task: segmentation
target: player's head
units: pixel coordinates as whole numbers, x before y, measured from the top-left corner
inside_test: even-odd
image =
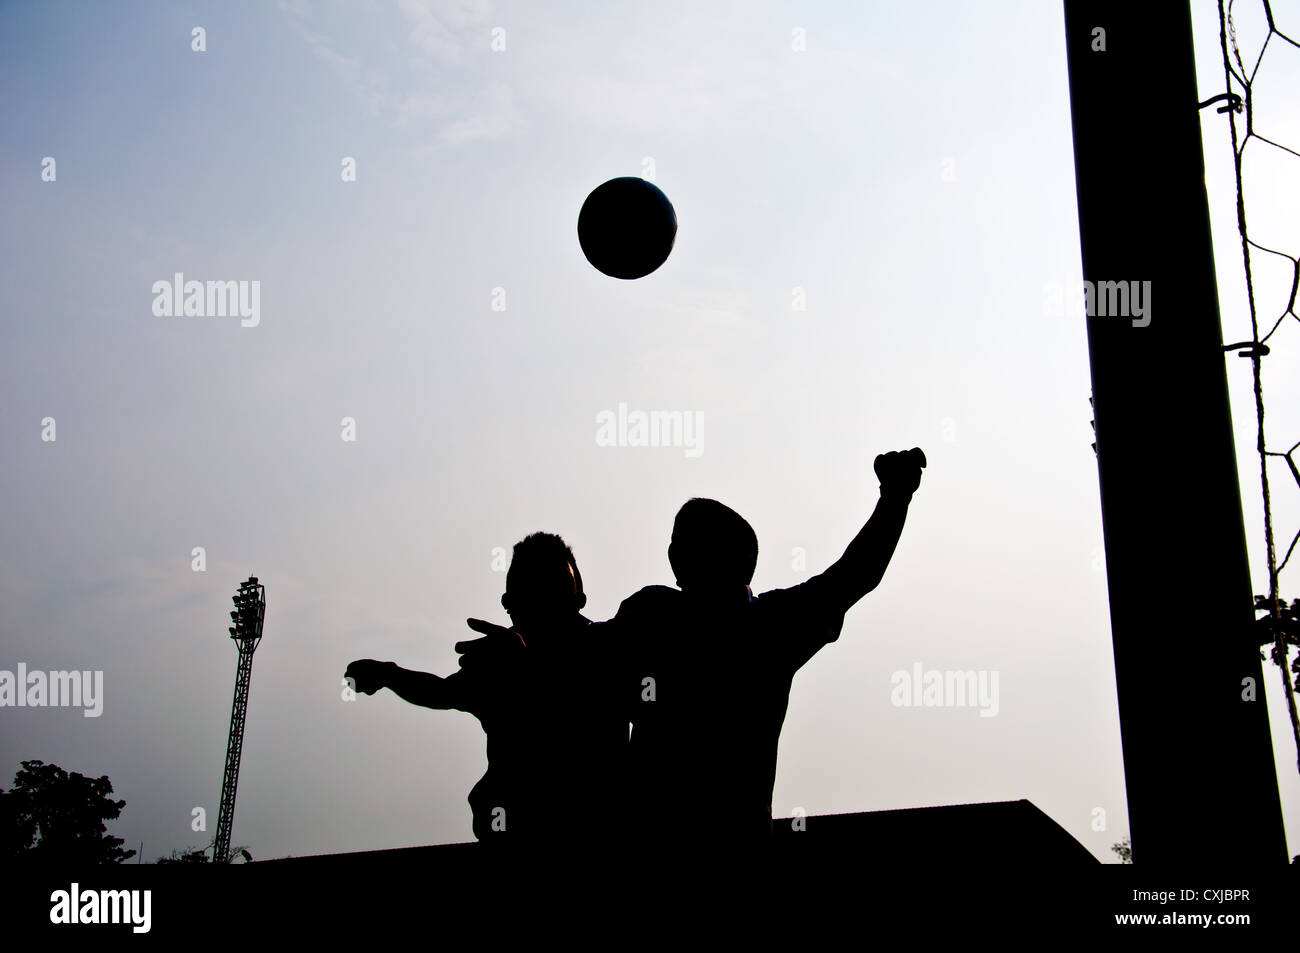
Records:
[[[679,587],[684,590],[704,591],[726,589],[750,585],[756,567],[758,548],[756,534],[748,522],[733,510],[716,500],[693,497],[682,506],[675,518],[669,552],[669,559]]]
[[[516,627],[551,623],[564,620],[578,612],[587,604],[581,576],[570,548],[559,535],[539,532],[529,535],[515,545],[501,602]]]

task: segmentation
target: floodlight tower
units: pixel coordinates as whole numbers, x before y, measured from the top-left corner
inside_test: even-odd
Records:
[[[213,863],[228,863],[232,825],[251,673],[253,654],[262,636],[265,607],[265,586],[259,585],[257,577],[251,576],[239,588],[232,600],[236,609],[230,613],[233,624],[228,630],[238,649],[238,662],[216,837],[213,852]]]

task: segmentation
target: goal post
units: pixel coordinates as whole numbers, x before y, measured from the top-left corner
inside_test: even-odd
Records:
[[[1163,866],[1258,867],[1286,864],[1287,853],[1254,615],[1211,243],[1189,5],[1185,0],[1063,0],[1083,276],[1089,291],[1087,325],[1116,683],[1134,864]]]

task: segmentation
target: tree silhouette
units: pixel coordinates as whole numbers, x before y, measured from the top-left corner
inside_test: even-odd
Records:
[[[1132,853],[1130,839],[1127,835],[1122,841],[1112,846],[1111,850],[1118,854],[1122,864],[1132,864]]]
[[[169,856],[160,857],[154,862],[158,864],[197,864],[208,863],[210,859],[207,853],[207,848],[201,847],[197,848],[177,849],[172,850]]]
[[[134,855],[136,851],[120,849],[124,839],[108,835],[104,821],[118,819],[125,802],[111,800],[113,789],[108,776],[92,779],[76,773],[69,774],[58,766],[34,760],[22,762],[10,792],[0,791],[0,855],[7,859],[31,862],[67,864],[96,864],[119,863]]]
[[[213,862],[210,853],[212,846],[202,847],[192,847],[173,849],[168,856],[159,857],[154,864],[199,864]],[[245,845],[236,845],[231,848],[231,858],[240,857],[246,862],[252,862],[251,854]]]

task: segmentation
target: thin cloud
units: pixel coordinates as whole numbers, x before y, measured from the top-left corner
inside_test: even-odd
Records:
[[[384,66],[371,65],[379,58],[362,51],[345,51],[331,39],[308,0],[281,0],[279,8],[294,30],[364,108],[398,128],[418,128],[422,124],[431,125],[429,147],[438,148],[507,137],[524,126],[509,85],[492,81],[476,91],[466,91],[463,87],[448,91],[448,71],[467,65],[476,47],[486,55],[489,35],[486,26],[493,9],[490,3],[477,0],[397,0],[396,9],[410,27],[407,38],[411,53],[404,70],[387,59]]]

